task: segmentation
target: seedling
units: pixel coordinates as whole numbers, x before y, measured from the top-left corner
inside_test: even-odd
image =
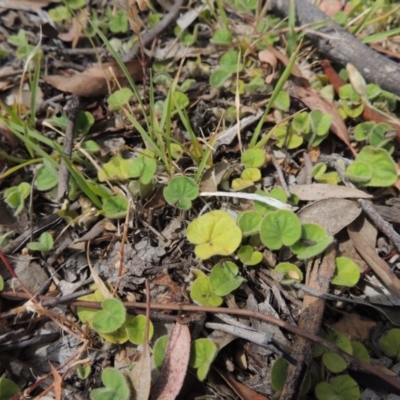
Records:
[[[366,122],[362,122],[355,127],[354,132],[354,138],[358,141],[366,141],[366,143],[374,147],[378,148],[382,148],[386,150],[390,154],[392,154],[394,150],[394,146],[390,143],[393,139],[393,135],[389,133],[393,132],[393,128],[389,125],[385,123]]]
[[[272,272],[273,276],[278,276],[276,275],[282,274],[283,276],[281,280],[280,278],[280,283],[284,285],[289,285],[294,283],[301,282],[303,279],[303,274],[301,270],[295,265],[291,263],[287,262],[282,262],[277,265]]]
[[[232,75],[242,71],[243,69],[243,64],[239,62],[239,54],[236,50],[232,50],[227,52],[221,57],[220,62],[220,68],[212,73],[210,77],[210,82],[211,86],[216,87],[214,88],[222,87],[224,84]]]
[[[101,378],[103,383],[105,387],[93,389],[90,394],[90,398],[93,400],[104,400],[113,399],[128,400],[130,397],[130,391],[129,386],[126,379],[122,373],[117,370],[113,368],[106,368],[103,372]]]
[[[108,97],[107,102],[112,110],[117,110],[127,105],[134,94],[130,88],[123,88],[118,90],[113,93]]]
[[[379,344],[382,351],[386,356],[393,359],[398,363],[400,359],[400,329],[394,328],[386,331],[380,339]]]
[[[346,257],[337,257],[336,260],[336,267],[334,275],[331,281],[332,284],[342,286],[352,287],[356,285],[360,277],[360,269],[357,264],[350,259]]]
[[[7,40],[9,44],[13,45],[13,46],[17,47],[16,54],[19,59],[25,59],[31,54],[34,49],[34,46],[30,45],[26,36],[26,34],[24,30],[20,29],[17,34],[18,35],[10,35]]]
[[[187,239],[192,243],[196,245],[195,250],[196,256],[202,259],[207,259],[215,255],[221,255],[226,256],[232,254],[238,247],[242,239],[242,235],[241,231],[236,224],[233,218],[225,211],[218,210],[216,211],[212,211],[196,219],[190,223],[187,229]]]
[[[283,245],[290,246],[297,242],[300,238],[302,230],[300,221],[296,215],[292,212],[287,210],[279,210],[267,214],[262,221],[260,227],[260,234],[261,240],[266,246],[272,250],[279,250]]]
[[[58,182],[58,173],[56,169],[50,164],[45,160],[44,160],[42,165],[37,171],[35,180],[35,184],[36,188],[40,191],[48,191],[52,189],[57,186]]]
[[[341,180],[338,173],[336,171],[326,172],[327,171],[327,167],[326,165],[322,163],[317,163],[313,168],[311,174],[314,179],[319,183],[325,183],[335,185],[342,181]]]
[[[108,8],[106,11],[106,16],[108,19],[108,24],[109,30],[113,33],[125,33],[128,31],[129,27],[129,23],[127,13],[121,10],[118,10],[115,12]]]
[[[218,45],[228,45],[232,43],[232,39],[233,39],[231,32],[227,29],[220,29],[215,32],[213,36],[210,40],[210,43]]]
[[[201,276],[194,281],[191,288],[190,295],[193,301],[198,304],[205,306],[217,307],[222,304],[223,300],[222,296],[226,295],[238,288],[245,280],[242,277],[238,276],[239,271],[237,266],[233,263],[229,261],[225,261],[215,265],[211,272],[210,277],[205,276]]]
[[[254,251],[253,247],[248,245],[241,247],[238,252],[238,256],[240,261],[244,264],[249,266],[253,266],[258,264],[262,261],[263,257],[262,253],[258,251]]]
[[[78,376],[81,380],[86,380],[89,376],[91,372],[91,366],[88,364],[83,364],[85,365],[79,364],[76,368],[76,372]]]
[[[209,371],[211,364],[214,360],[217,355],[218,351],[217,347],[210,339],[201,338],[196,340],[191,344],[191,348],[189,364],[191,367],[197,369],[197,376],[200,381],[203,381],[206,377]]]
[[[29,195],[31,191],[31,185],[25,182],[21,182],[18,186],[14,186],[10,187],[4,191],[4,200],[8,206],[14,209],[14,215],[16,216],[20,214],[24,210],[25,206],[25,200]]]
[[[239,214],[238,217],[237,224],[241,230],[244,237],[253,235],[259,232],[260,228],[261,220],[262,222],[263,216],[259,212],[255,211],[246,211]]]
[[[48,232],[43,232],[40,237],[38,242],[31,242],[27,244],[28,249],[32,250],[33,251],[39,251],[43,254],[47,253],[49,251],[53,248],[54,243],[52,235]]]
[[[92,328],[100,333],[110,333],[115,331],[121,327],[124,323],[126,319],[126,311],[122,303],[118,300],[110,298],[111,299],[105,299],[102,303],[102,310],[95,313],[91,321]]]
[[[260,168],[264,165],[266,161],[266,157],[265,152],[261,149],[247,149],[242,153],[241,160],[241,164],[247,168]]]
[[[381,187],[388,187],[394,184],[397,180],[397,174],[395,164],[389,153],[385,150],[381,148],[375,148],[371,146],[364,146],[356,158],[355,162],[348,167],[346,171],[346,176],[360,186]]]
[[[314,224],[303,224],[301,227],[301,236],[299,240],[291,246],[292,252],[297,255],[297,258],[302,260],[311,258],[316,256],[324,251],[329,245],[333,241],[333,237],[328,235],[322,227],[318,225]]]
[[[164,197],[169,204],[183,210],[189,210],[192,206],[192,200],[196,199],[199,195],[199,191],[196,183],[192,179],[185,177],[174,177],[169,183],[163,190]]]
[[[259,181],[261,178],[261,171],[257,168],[246,168],[242,173],[240,178],[234,179],[232,182],[232,190],[236,191],[240,191],[246,188],[253,186],[255,182]]]

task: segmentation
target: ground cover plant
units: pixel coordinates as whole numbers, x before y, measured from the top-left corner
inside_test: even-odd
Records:
[[[400,7],[394,1],[290,1],[214,0],[195,1],[91,0],[0,1],[1,34],[0,61],[0,399],[42,398],[111,399],[335,399],[384,398],[400,394],[399,367],[400,342],[399,219],[398,194],[400,69],[398,62]]]

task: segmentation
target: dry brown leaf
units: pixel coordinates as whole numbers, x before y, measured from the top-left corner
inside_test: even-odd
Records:
[[[392,294],[400,298],[400,281],[385,261],[380,258],[376,253],[375,248],[371,247],[360,232],[362,224],[362,220],[358,220],[350,224],[347,229],[354,246],[363,258]]]
[[[132,371],[128,374],[131,380],[135,390],[135,400],[148,400],[149,398],[151,387],[151,360],[150,349],[147,341],[143,346],[143,351],[140,360],[136,364]]]
[[[278,62],[276,55],[269,50],[263,50],[258,53],[258,57],[261,62],[270,65],[271,69],[271,72],[267,75],[265,79],[265,83],[270,84],[275,77],[276,70]]]
[[[176,324],[171,334],[166,348],[164,361],[161,370],[160,374],[152,390],[151,396],[151,400],[174,400],[179,393],[182,387],[189,363],[190,349],[190,340],[191,342],[190,332],[188,326],[177,323]]]
[[[0,8],[19,10],[25,11],[29,11],[34,10],[40,8],[46,7],[50,4],[52,0],[0,0]]]
[[[354,340],[364,342],[368,342],[370,339],[371,330],[376,327],[377,323],[376,321],[361,318],[358,314],[354,313],[344,313],[339,321],[333,324],[332,327],[351,339]]]
[[[61,75],[51,75],[44,77],[45,81],[57,89],[61,91],[70,93],[84,97],[94,97],[106,95],[111,91],[118,88],[114,80],[114,76],[122,87],[127,84],[127,78],[116,62],[101,63],[101,65],[97,64],[83,72],[69,76]],[[135,60],[124,63],[135,82],[138,81],[143,77],[143,68],[139,60]]]
[[[305,184],[303,185],[296,185],[290,186],[290,192],[296,195],[300,200],[307,201],[314,201],[321,200],[329,198],[372,198],[373,196],[366,193],[358,189],[344,186],[339,186],[327,184]]]
[[[72,48],[76,48],[77,45],[82,33],[82,30],[86,27],[87,23],[87,9],[83,9],[78,11],[72,21],[72,26],[68,32],[58,34],[58,38],[66,42],[72,42]]]
[[[319,110],[324,113],[332,116],[331,130],[345,143],[356,157],[357,153],[351,145],[347,129],[335,106],[322,97],[316,90],[309,86],[301,84],[299,80],[297,80],[299,84],[295,83],[295,80],[290,80],[288,87],[288,91],[291,96],[297,98],[301,101],[311,110]]]
[[[216,164],[210,168],[206,170],[206,171],[202,176],[201,181],[199,185],[200,192],[212,192],[218,190],[218,186],[223,180],[228,179],[233,171],[229,163],[223,161]]]

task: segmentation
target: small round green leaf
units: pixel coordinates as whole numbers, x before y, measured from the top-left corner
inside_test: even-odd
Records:
[[[250,266],[256,265],[260,263],[262,261],[263,257],[262,253],[258,251],[254,251],[253,247],[248,245],[244,246],[242,246],[237,253],[240,260],[243,264]]]
[[[241,164],[247,168],[259,168],[263,166],[266,160],[266,156],[264,150],[260,149],[256,149],[252,148],[253,149],[248,149],[243,152],[241,158]]]
[[[187,239],[192,243],[196,245],[195,250],[196,256],[202,259],[207,259],[214,255],[230,255],[237,249],[242,239],[242,234],[240,229],[236,224],[233,218],[225,211],[218,210],[207,213],[191,222],[187,229]]]
[[[83,364],[85,365],[80,364],[78,366],[77,364],[76,370],[77,374],[80,379],[84,380],[88,378],[91,372],[91,368],[90,364]]]
[[[273,107],[279,110],[284,111],[288,111],[288,110],[290,106],[290,98],[288,93],[284,91],[281,91],[276,98],[273,103]]]
[[[232,41],[232,35],[229,30],[225,29],[218,29],[214,34],[210,42],[217,45],[226,45],[231,43]]]
[[[356,161],[349,165],[349,166],[346,170],[345,175],[348,179],[357,184],[369,182],[371,180],[372,176],[372,169],[371,165],[365,162],[360,161]]]
[[[367,139],[375,126],[377,125],[375,124],[377,123],[368,121],[369,122],[363,122],[357,125],[354,130],[354,138],[358,141],[363,141]]]
[[[108,97],[107,102],[111,108],[111,109],[115,110],[120,108],[126,105],[129,101],[133,95],[133,93],[131,89],[127,88],[123,88],[118,90],[113,93]]]
[[[164,189],[163,192],[165,200],[171,205],[172,205],[183,210],[189,210],[192,205],[192,200],[196,199],[199,195],[199,191],[196,183],[192,179],[185,177],[174,177]]]
[[[35,181],[36,188],[40,191],[47,191],[53,189],[58,183],[58,174],[56,170],[50,165],[49,164],[45,164],[37,170]]]
[[[347,364],[345,360],[338,354],[331,352],[325,352],[322,356],[322,361],[326,368],[330,371],[334,373],[339,373],[345,371],[347,368]]]
[[[168,343],[169,337],[168,335],[164,335],[157,339],[157,340],[154,345],[153,350],[153,357],[156,368],[159,370],[161,369],[164,359],[165,355],[165,351]]]
[[[249,236],[259,232],[259,230],[262,217],[258,212],[254,211],[246,211],[244,212],[239,214],[238,217],[237,223],[243,234],[243,236]]]
[[[123,374],[117,370],[113,368],[106,368],[103,372],[101,378],[103,383],[105,387],[93,389],[90,394],[91,400],[128,400],[130,397],[130,390],[127,382]]]
[[[278,358],[274,363],[272,366],[271,371],[271,384],[274,390],[279,393],[282,392],[285,382],[287,373],[288,363],[285,359],[281,358]]]
[[[218,296],[224,296],[230,293],[237,288],[246,280],[240,276],[237,276],[239,271],[237,266],[233,262],[225,261],[226,262],[221,262],[215,265],[212,270],[210,276],[210,286],[213,293]]]
[[[197,375],[199,380],[202,381],[206,378],[212,362],[213,362],[218,352],[217,346],[210,340],[202,338],[194,341],[191,346],[189,365],[193,368],[197,368]]]
[[[379,341],[379,344],[382,351],[387,357],[394,359],[398,362],[400,361],[400,328],[395,328],[389,330],[383,334]]]
[[[129,341],[134,344],[139,345],[143,344],[145,341],[145,334],[147,318],[143,315],[139,315],[134,317],[129,316],[126,320],[125,325],[124,325],[127,332]],[[150,340],[153,335],[154,331],[153,323],[149,320],[148,335],[148,340]]]
[[[124,218],[126,215],[128,207],[128,202],[126,198],[119,196],[113,196],[104,200],[103,205],[103,210],[105,217],[112,219],[115,219]]]
[[[190,294],[191,299],[197,304],[204,306],[217,307],[221,305],[223,301],[222,297],[215,295],[211,287],[210,281],[210,277],[200,277],[194,281],[191,287]]]
[[[124,306],[121,301],[111,298],[103,301],[102,304],[102,310],[95,313],[91,322],[92,328],[100,333],[111,333],[115,331],[122,326],[125,321],[126,317],[126,311]]]
[[[341,375],[331,379],[329,383],[325,382],[322,382],[317,385],[315,389],[315,393],[318,400],[359,400],[360,396],[360,391],[359,387],[355,381],[351,377],[347,375]]]
[[[140,182],[145,185],[149,184],[152,180],[156,171],[157,167],[157,163],[155,159],[151,157],[145,155],[141,155],[131,161],[130,165],[128,166],[128,170],[127,172],[129,177],[134,178],[140,178]]]
[[[346,257],[337,257],[336,260],[336,267],[334,275],[331,281],[332,284],[343,286],[352,287],[356,285],[360,277],[360,269],[357,264],[350,259]]]
[[[295,265],[291,263],[287,262],[282,262],[277,265],[274,269],[272,273],[275,274],[278,272],[283,273],[284,276],[280,283],[288,285],[295,283],[300,282],[303,280],[303,274],[301,270]]]
[[[213,72],[210,77],[210,85],[215,88],[217,88],[222,87],[227,80],[231,77],[232,73],[228,71],[221,69],[220,69]]]
[[[301,224],[299,219],[293,212],[286,210],[277,210],[279,211],[272,212],[266,215],[262,221],[260,227],[260,236],[263,243],[269,248],[273,250],[278,250],[284,245],[289,246],[295,243],[301,237]]]
[[[220,62],[221,69],[232,74],[236,74],[237,72],[241,72],[243,69],[243,64],[240,63],[239,57],[239,53],[235,50],[231,50],[229,51],[228,51],[221,57]]]
[[[292,252],[297,255],[298,259],[308,259],[316,256],[324,251],[333,241],[333,237],[327,235],[324,229],[320,226],[316,224],[303,224],[301,227],[301,238],[295,243],[291,246]]]
[[[371,359],[367,349],[366,348],[363,344],[357,341],[351,341],[352,346],[353,350],[353,357],[354,357],[364,362],[369,363]]]

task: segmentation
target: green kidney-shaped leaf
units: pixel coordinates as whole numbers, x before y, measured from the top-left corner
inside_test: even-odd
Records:
[[[190,242],[196,245],[195,250],[195,255],[202,259],[207,259],[214,255],[230,255],[237,249],[242,239],[242,234],[240,229],[236,224],[233,218],[225,211],[218,210],[216,211],[212,211],[196,219],[190,223],[187,229],[187,237]]]
[[[210,85],[215,88],[222,87],[225,82],[231,77],[232,73],[228,71],[221,69],[220,69],[213,72],[210,77]]]
[[[244,264],[250,266],[256,265],[260,263],[262,261],[263,257],[262,253],[258,251],[254,251],[254,247],[247,245],[245,245],[240,248],[237,254],[238,254],[239,260]]]
[[[260,227],[260,236],[263,243],[269,248],[273,250],[278,250],[284,245],[289,246],[295,243],[301,237],[301,224],[299,219],[293,212],[286,210],[277,210],[279,211],[272,212],[266,215],[262,221]]]
[[[230,31],[226,29],[218,29],[214,34],[211,40],[210,41],[211,43],[219,45],[223,45],[230,44],[232,41],[232,35]]]
[[[107,101],[110,107],[115,110],[120,108],[126,105],[129,101],[133,95],[133,93],[131,89],[127,88],[123,88],[118,90],[113,93],[108,97]]]
[[[338,354],[331,352],[325,352],[322,357],[322,361],[326,368],[330,371],[334,373],[339,373],[345,371],[347,368],[347,364],[345,360]]]
[[[319,254],[323,252],[333,241],[333,237],[327,235],[324,229],[320,226],[316,224],[303,224],[301,228],[301,238],[295,243],[291,246],[292,252],[297,255],[298,259],[306,259],[314,257]]]
[[[243,277],[237,276],[239,271],[237,266],[232,262],[226,261],[215,265],[212,270],[210,276],[210,283],[211,289],[214,294],[218,296],[224,296],[228,294],[239,287],[245,280]]]
[[[371,180],[372,176],[372,169],[371,165],[365,162],[360,161],[356,161],[349,165],[349,166],[346,170],[345,175],[348,179],[355,183],[359,184],[368,182]]]
[[[20,391],[19,387],[11,380],[6,378],[0,378],[0,400],[8,400],[19,393]]]
[[[336,260],[336,267],[334,275],[331,281],[331,283],[336,285],[352,287],[356,285],[360,277],[360,269],[357,264],[350,259],[346,257],[337,257]]]
[[[239,53],[235,50],[231,50],[224,53],[220,60],[220,65],[223,70],[231,73],[231,74],[235,73],[240,72],[243,70],[243,66],[244,65],[239,62]]]
[[[369,122],[363,122],[357,125],[354,130],[354,138],[358,141],[363,141],[367,139],[372,131],[376,125],[376,124],[377,123],[368,121]]]
[[[288,111],[288,110],[290,106],[290,98],[288,93],[284,91],[280,91],[274,101],[272,106],[277,109],[283,111]]]
[[[282,392],[285,382],[287,373],[288,363],[285,359],[281,358],[278,358],[274,363],[272,366],[271,371],[271,384],[274,390],[279,393]]]
[[[128,202],[126,198],[119,196],[113,196],[104,200],[103,205],[103,210],[105,217],[112,219],[115,219],[124,218],[126,215],[128,207]]]
[[[397,174],[394,161],[386,150],[369,146],[364,146],[356,158],[356,161],[359,161],[367,163],[371,166],[372,170],[372,178],[367,182],[362,183],[361,186],[382,187],[387,187],[393,185],[397,180]]]
[[[247,149],[242,153],[241,160],[242,165],[246,167],[247,168],[259,168],[263,166],[266,160],[266,156],[264,150],[260,149]]]
[[[141,155],[131,161],[133,162],[128,166],[128,176],[132,178],[140,178],[140,182],[145,185],[150,183],[153,178],[157,168],[157,163],[155,159],[151,157],[145,155]]]
[[[243,236],[249,236],[259,232],[260,224],[262,219],[262,215],[255,211],[246,211],[244,212],[239,214],[238,217],[237,223],[243,234]]]
[[[331,379],[329,383],[325,382],[322,382],[317,385],[315,389],[315,393],[318,400],[359,400],[360,396],[360,391],[359,387],[355,381],[351,377],[347,375],[342,375]]]
[[[100,333],[111,333],[115,331],[122,326],[125,321],[126,317],[126,311],[124,306],[121,301],[111,298],[103,301],[102,304],[102,310],[98,311],[93,317],[91,322],[92,328]]]
[[[199,380],[203,381],[206,377],[210,368],[211,364],[214,360],[218,352],[217,346],[209,339],[200,338],[194,341],[191,346],[189,365],[193,368],[197,368],[197,375]]]
[[[108,162],[103,165],[102,170],[98,172],[98,178],[101,183],[107,180],[114,181],[124,181],[128,180],[129,176],[128,170],[134,160],[128,159],[124,159],[120,156],[116,155],[111,158]]]
[[[369,363],[371,359],[367,349],[366,348],[363,344],[357,341],[351,341],[351,343],[353,350],[353,357],[354,357],[364,362]]]
[[[90,396],[91,400],[128,400],[130,396],[130,390],[127,382],[123,374],[114,368],[106,368],[103,372],[101,378],[103,383],[105,387],[100,388],[96,388],[91,391]]]
[[[128,316],[124,325],[127,332],[128,338],[130,342],[137,345],[142,345],[145,341],[145,334],[147,318],[143,315],[138,315],[134,317]],[[148,335],[148,341],[152,338],[154,330],[153,324],[149,320]]]
[[[204,306],[217,307],[221,305],[223,301],[222,297],[219,296],[214,293],[211,287],[210,281],[210,277],[200,277],[195,280],[191,286],[190,295],[191,298],[196,304]]]
[[[38,169],[36,174],[35,181],[36,188],[40,191],[47,191],[53,189],[58,183],[58,172],[52,166],[45,162],[43,166]]]
[[[303,274],[301,270],[295,265],[291,263],[287,262],[282,262],[277,265],[274,269],[272,273],[275,274],[278,272],[283,273],[284,277],[281,281],[282,284],[287,284],[287,285],[302,281],[303,279]]]
[[[168,343],[169,337],[168,335],[164,335],[157,339],[157,340],[154,345],[153,350],[153,357],[156,368],[159,370],[161,369],[164,359],[165,355],[165,351]]]
[[[395,328],[389,330],[383,334],[379,341],[380,348],[387,357],[395,359],[397,363],[400,359],[400,328]]]
[[[185,177],[174,177],[164,189],[163,192],[165,200],[171,205],[172,205],[183,210],[187,210],[191,208],[192,204],[192,200],[198,197],[199,191],[196,183],[192,179]]]

